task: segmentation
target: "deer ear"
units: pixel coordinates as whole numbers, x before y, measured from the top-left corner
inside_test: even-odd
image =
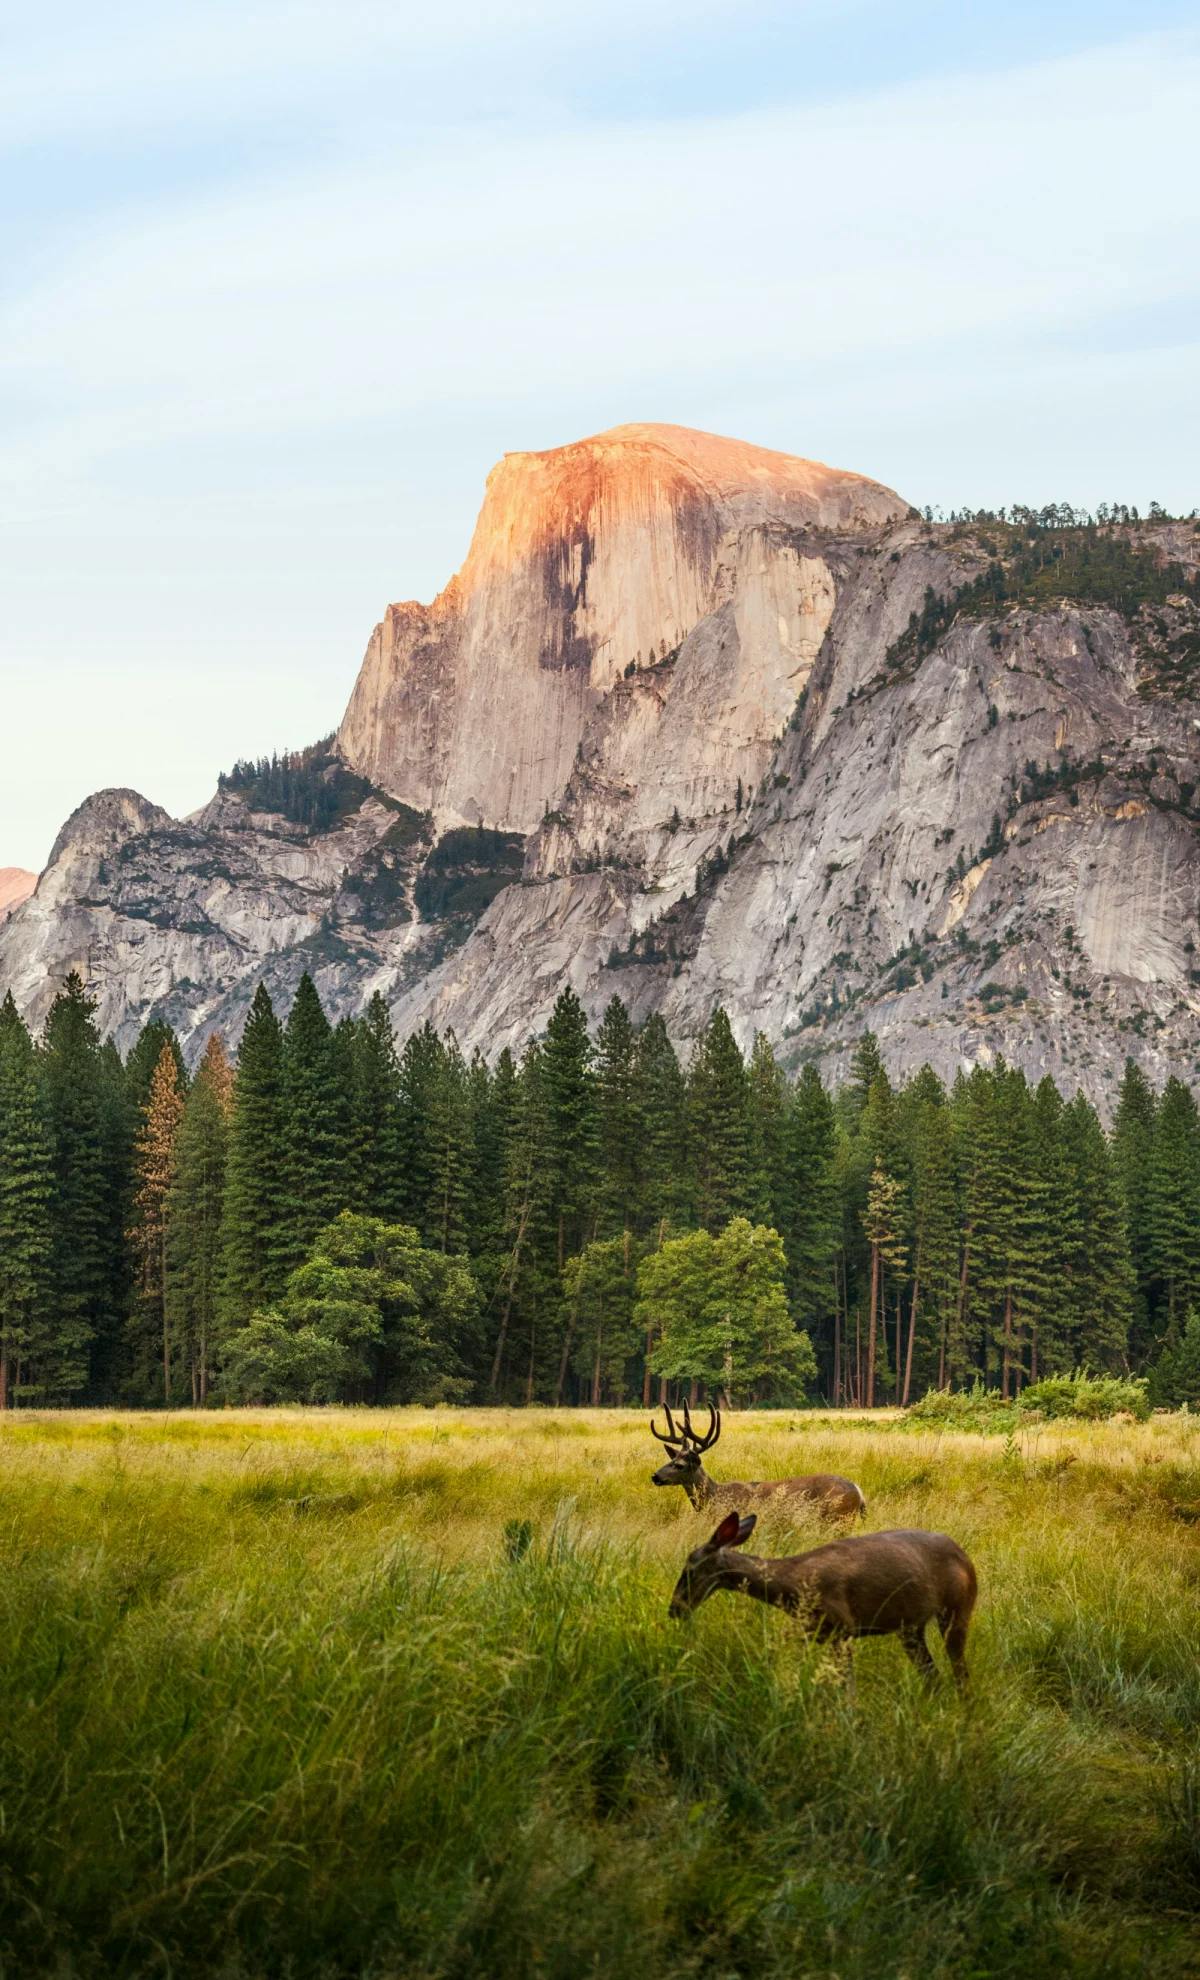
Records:
[[[711,1537],[709,1546],[714,1549],[736,1544],[743,1523],[737,1511],[732,1511],[724,1518]]]
[[[757,1516],[753,1513],[740,1520],[737,1542],[738,1547],[743,1545],[750,1536],[756,1524]]]

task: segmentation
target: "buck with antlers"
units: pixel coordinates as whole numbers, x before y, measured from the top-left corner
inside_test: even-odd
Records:
[[[928,1680],[937,1674],[925,1637],[927,1623],[935,1621],[942,1635],[959,1690],[966,1687],[965,1643],[977,1595],[976,1573],[966,1553],[949,1536],[921,1530],[896,1530],[841,1539],[794,1557],[766,1559],[739,1552],[757,1521],[732,1510],[704,1544],[689,1554],[668,1610],[673,1617],[688,1615],[718,1590],[742,1593],[795,1614],[818,1640],[849,1644],[855,1638],[897,1633],[908,1657]]]
[[[652,1474],[652,1482],[657,1486],[681,1485],[696,1511],[749,1502],[785,1508],[788,1501],[815,1503],[833,1517],[854,1517],[865,1513],[867,1504],[857,1484],[835,1474],[818,1474],[764,1482],[717,1483],[706,1472],[701,1458],[717,1443],[721,1428],[720,1411],[709,1405],[709,1425],[703,1436],[692,1427],[688,1406],[684,1404],[682,1427],[677,1429],[670,1408],[666,1407],[667,1433],[658,1430],[652,1417],[650,1430],[671,1451],[667,1462]]]

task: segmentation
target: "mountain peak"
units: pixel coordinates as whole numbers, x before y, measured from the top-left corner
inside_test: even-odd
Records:
[[[141,834],[173,822],[167,812],[131,788],[112,787],[100,790],[84,800],[69,817],[60,830],[47,863],[47,871],[56,865],[68,850],[95,853],[111,850]]]
[[[372,638],[338,738],[347,761],[375,783],[445,824],[476,822],[529,833],[565,782],[597,700],[631,672],[676,652],[735,586],[755,624],[756,667],[766,678],[750,723],[754,743],[787,720],[825,628],[832,595],[827,575],[798,568],[823,556],[824,543],[883,531],[908,514],[903,498],[868,478],[740,441],[666,423],[631,423],[549,450],[506,454],[491,472],[466,561],[432,606],[392,607]],[[732,781],[753,767],[738,761]]]

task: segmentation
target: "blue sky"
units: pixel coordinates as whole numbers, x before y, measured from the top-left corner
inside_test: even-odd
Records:
[[[640,0],[586,10],[532,0],[427,6],[252,0],[89,6],[51,2],[0,34],[0,561],[5,777],[0,786],[0,862],[39,866],[64,815],[92,788],[130,783],[179,814],[200,804],[233,756],[306,742],[337,724],[371,625],[388,599],[433,595],[463,557],[488,466],[506,449],[546,447],[628,419],[665,419],[727,432],[873,474],[922,504],[1052,499],[1200,503],[1200,174],[1197,169],[1200,33],[1184,5],[879,4],[879,0]]]

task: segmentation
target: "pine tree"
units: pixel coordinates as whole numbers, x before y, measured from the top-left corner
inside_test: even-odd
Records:
[[[956,1311],[959,1273],[959,1223],[952,1119],[940,1083],[927,1066],[913,1080],[910,1134],[912,1176],[913,1280],[901,1401],[906,1407],[913,1394],[914,1377],[918,1389],[966,1378],[965,1366],[950,1366],[946,1352]]]
[[[1179,1344],[1165,1351],[1151,1375],[1151,1395],[1159,1406],[1194,1409],[1200,1404],[1200,1310],[1190,1309]]]
[[[50,1320],[41,1367],[41,1387],[48,1398],[72,1395],[88,1381],[90,1350],[106,1315],[110,1240],[105,1221],[104,1127],[99,1039],[94,1020],[95,1002],[86,993],[78,973],[70,973],[46,1020],[42,1058],[54,1163]]]
[[[283,1265],[294,1270],[305,1258],[316,1235],[346,1207],[348,1156],[349,1095],[340,1083],[333,1033],[310,975],[303,973],[283,1034],[282,1072],[283,1156],[283,1204],[277,1243]]]
[[[505,1213],[504,1246],[493,1304],[499,1315],[488,1384],[489,1395],[495,1397],[506,1391],[515,1374],[525,1401],[531,1401],[547,1360],[545,1330],[539,1328],[539,1314],[558,1279],[555,1257],[558,1226],[552,1203],[549,1114],[544,1077],[544,1046],[534,1041],[522,1057],[505,1149]]]
[[[724,1009],[718,1005],[697,1044],[689,1072],[687,1092],[689,1153],[698,1223],[714,1234],[733,1218],[747,1215],[751,1196],[749,1106],[746,1070]]]
[[[877,1163],[871,1174],[863,1223],[870,1253],[870,1282],[865,1389],[866,1408],[874,1408],[876,1369],[880,1339],[880,1321],[886,1313],[886,1297],[888,1274],[902,1275],[908,1260],[903,1233],[904,1206],[902,1185]]]
[[[839,1098],[839,1115],[848,1132],[854,1132],[858,1127],[872,1088],[878,1080],[887,1078],[875,1034],[868,1030],[859,1038],[852,1055],[849,1079]]]
[[[400,1096],[400,1070],[391,1020],[383,997],[376,991],[353,1032],[350,1141],[351,1159],[348,1181],[358,1210],[389,1223],[403,1220],[406,1199],[404,1134]]]
[[[1096,1112],[1080,1092],[1063,1112],[1063,1130],[1073,1175],[1070,1201],[1075,1214],[1072,1221],[1073,1257],[1060,1256],[1060,1266],[1066,1266],[1073,1295],[1072,1334],[1067,1366],[1119,1371],[1125,1364],[1131,1322],[1134,1281],[1123,1197],[1113,1157]]]
[[[787,1081],[776,1060],[771,1044],[763,1032],[756,1032],[746,1076],[749,1135],[749,1185],[754,1219],[783,1233],[790,1221],[794,1182],[789,1163],[789,1097]]]
[[[1200,1119],[1193,1094],[1174,1076],[1166,1082],[1157,1111],[1145,1198],[1146,1253],[1152,1308],[1152,1326],[1159,1340],[1174,1347],[1189,1308],[1200,1303]]]
[[[176,1143],[185,1105],[179,1089],[176,1060],[168,1044],[164,1044],[154,1073],[134,1156],[134,1221],[128,1233],[135,1261],[138,1304],[135,1344],[135,1368],[140,1373],[142,1358],[137,1348],[161,1353],[162,1397],[168,1407],[172,1400],[172,1349],[166,1293],[167,1271],[167,1205],[175,1174]]]
[[[48,1297],[52,1250],[51,1223],[54,1180],[51,1141],[32,1043],[9,996],[0,1019],[0,1411],[8,1409],[17,1395],[36,1387],[49,1318]]]
[[[89,1394],[96,1400],[128,1394],[130,1357],[130,1322],[136,1304],[134,1258],[127,1234],[134,1220],[134,1150],[143,1115],[114,1042],[103,1041],[97,1060],[97,1080],[100,1104],[103,1188],[101,1219],[103,1230],[103,1277],[97,1324],[90,1350]]]
[[[642,1233],[659,1232],[687,1218],[690,1200],[686,1155],[687,1125],[686,1087],[679,1061],[660,1015],[652,1014],[637,1033],[636,1075],[641,1126],[641,1143],[638,1228]]]
[[[1130,1331],[1130,1354],[1135,1366],[1143,1366],[1153,1349],[1150,1303],[1151,1299],[1148,1207],[1151,1161],[1157,1110],[1155,1096],[1140,1068],[1132,1058],[1127,1058],[1119,1091],[1112,1140],[1113,1161],[1123,1200],[1134,1276],[1133,1307]]]
[[[441,1041],[428,1021],[406,1040],[399,1060],[399,1120],[402,1155],[402,1199],[404,1220],[418,1230],[426,1230],[429,1226],[434,1185],[431,1164],[431,1126],[444,1049]]]
[[[1018,1074],[1025,1116],[1026,1157],[1035,1194],[1028,1227],[1037,1287],[1037,1312],[1031,1317],[1028,1374],[1031,1382],[1051,1373],[1068,1372],[1077,1362],[1072,1346],[1082,1326],[1085,1295],[1081,1265],[1081,1201],[1070,1127],[1059,1088],[1047,1074],[1030,1096],[1024,1077]]]
[[[498,1057],[494,1073],[489,1073],[486,1064],[477,1056],[471,1067],[474,1165],[478,1193],[471,1223],[471,1248],[476,1256],[488,1259],[490,1265],[503,1246],[506,1209],[506,1160],[513,1134],[518,1102],[518,1074],[510,1050],[505,1046]]]
[[[614,995],[605,1010],[596,1042],[596,1094],[598,1118],[599,1173],[597,1229],[611,1236],[636,1227],[640,1202],[642,1118],[637,1038],[623,1002]]]
[[[261,983],[255,993],[239,1050],[230,1123],[222,1227],[222,1253],[219,1313],[223,1333],[245,1324],[256,1309],[269,1306],[279,1297],[285,1277],[278,1238],[284,1203],[282,1081],[283,1035],[268,993]]]
[[[1032,1369],[1027,1354],[1049,1317],[1048,1259],[1051,1245],[1047,1183],[1039,1164],[1034,1113],[1026,1081],[1020,1072],[1000,1062],[985,1078],[988,1099],[973,1123],[979,1159],[969,1190],[968,1215],[975,1257],[972,1306],[983,1331],[988,1368],[999,1371],[1001,1392],[1007,1399]]]
[[[426,1245],[443,1254],[465,1254],[471,1208],[470,1197],[474,1157],[474,1145],[468,1071],[456,1041],[451,1033],[437,1063],[429,1097],[428,1148],[430,1186],[423,1234]]]
[[[165,1047],[170,1050],[175,1062],[177,1087],[181,1094],[186,1094],[188,1082],[186,1066],[177,1036],[171,1026],[160,1020],[150,1019],[142,1029],[125,1062],[125,1082],[135,1120],[139,1125],[148,1105],[153,1078]]]
[[[843,1347],[837,1262],[840,1213],[835,1173],[836,1126],[833,1105],[814,1067],[806,1064],[789,1096],[784,1126],[787,1193],[780,1230],[788,1263],[787,1283],[792,1310],[812,1340],[827,1379],[827,1392],[840,1402],[843,1377]]]
[[[202,1406],[207,1402],[218,1326],[222,1220],[229,1127],[233,1106],[233,1076],[219,1033],[210,1036],[197,1074],[186,1099],[175,1148],[175,1171],[168,1201],[166,1302],[168,1328],[187,1368],[193,1405]]]
[[[546,1031],[541,1062],[542,1085],[545,1097],[549,1207],[556,1234],[557,1269],[560,1274],[567,1257],[579,1251],[590,1238],[595,1227],[599,1129],[595,1075],[592,1066],[592,1051],[584,1010],[574,991],[568,987],[558,996]]]

